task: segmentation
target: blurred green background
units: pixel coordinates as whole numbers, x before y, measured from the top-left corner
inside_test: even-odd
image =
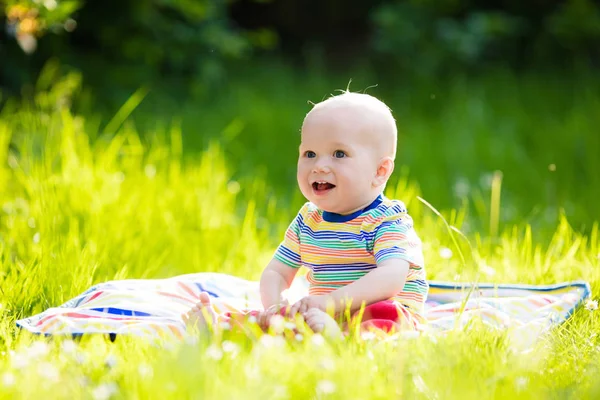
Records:
[[[600,4],[591,0],[544,1],[422,0],[395,1],[327,0],[119,0],[6,0],[0,4],[0,99],[3,119],[26,107],[49,112],[65,105],[82,117],[92,142],[111,134],[110,127],[125,103],[133,110],[128,123],[148,140],[176,126],[182,128],[184,156],[191,160],[214,139],[221,143],[230,167],[243,186],[257,177],[266,180],[269,192],[293,206],[303,201],[296,187],[295,168],[299,128],[309,106],[339,89],[364,90],[385,100],[395,113],[400,131],[400,149],[393,181],[405,177],[419,185],[423,197],[440,210],[468,207],[467,231],[484,228],[494,172],[502,172],[501,224],[531,224],[536,232],[553,229],[562,213],[577,230],[588,231],[600,217],[597,201],[600,197]],[[24,124],[12,134],[13,147],[39,134],[44,124]]]

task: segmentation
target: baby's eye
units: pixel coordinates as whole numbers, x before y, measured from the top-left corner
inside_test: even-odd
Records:
[[[314,158],[316,157],[316,153],[313,151],[306,151],[304,154],[305,157],[310,158]]]
[[[336,150],[334,153],[334,157],[337,158],[342,158],[346,157],[346,153],[344,151],[340,150]]]

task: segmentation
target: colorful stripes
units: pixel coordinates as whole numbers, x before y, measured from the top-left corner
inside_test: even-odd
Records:
[[[363,213],[348,221],[340,222],[345,218],[335,218],[330,212],[327,219],[323,217],[324,212],[311,203],[306,203],[288,228],[282,241],[275,254],[276,259],[293,268],[305,267],[310,270],[307,276],[310,294],[325,294],[356,281],[373,269],[380,263],[389,259],[400,259],[409,262],[410,269],[404,289],[392,298],[416,313],[421,314],[428,290],[420,239],[413,228],[413,222],[402,202],[381,197]]]

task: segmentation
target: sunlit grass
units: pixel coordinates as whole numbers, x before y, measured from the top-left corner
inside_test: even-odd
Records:
[[[146,343],[136,338],[120,337],[113,343],[98,335],[78,341],[46,340],[16,331],[15,320],[61,304],[99,281],[128,278],[156,278],[201,271],[218,271],[257,280],[296,209],[274,198],[269,184],[262,177],[235,181],[222,144],[214,141],[195,157],[182,157],[181,133],[177,125],[142,140],[135,127],[126,121],[115,125],[115,131],[92,142],[84,119],[61,106],[35,111],[4,112],[0,121],[0,364],[0,393],[3,397],[88,398],[382,398],[595,398],[600,391],[597,381],[600,351],[598,311],[584,309],[524,354],[511,348],[504,334],[476,325],[465,331],[387,342],[353,339],[331,345],[308,332],[292,338],[229,335],[185,343],[163,342]],[[598,296],[600,253],[598,224],[585,236],[573,230],[564,216],[555,227],[551,242],[537,242],[528,224],[500,228],[497,222],[503,207],[495,197],[480,197],[481,207],[487,210],[482,232],[471,230],[473,202],[457,210],[443,210],[440,217],[422,201],[419,185],[399,166],[395,182],[388,187],[387,195],[405,200],[423,240],[430,280],[545,283],[582,279],[591,283],[594,297]],[[450,234],[455,228],[467,232],[465,237],[455,234],[456,245]],[[424,198],[435,207],[436,200]]]

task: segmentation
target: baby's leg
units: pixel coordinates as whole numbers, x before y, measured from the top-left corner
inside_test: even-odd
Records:
[[[200,301],[186,313],[182,314],[182,318],[186,325],[187,326],[196,326],[201,330],[207,330],[217,324],[218,320],[218,316],[212,305],[208,293],[202,292],[200,295]]]
[[[315,308],[310,308],[304,315],[305,321],[310,328],[316,333],[321,333],[326,336],[330,338],[340,338],[343,336],[340,328],[338,324],[331,316],[319,309]]]

